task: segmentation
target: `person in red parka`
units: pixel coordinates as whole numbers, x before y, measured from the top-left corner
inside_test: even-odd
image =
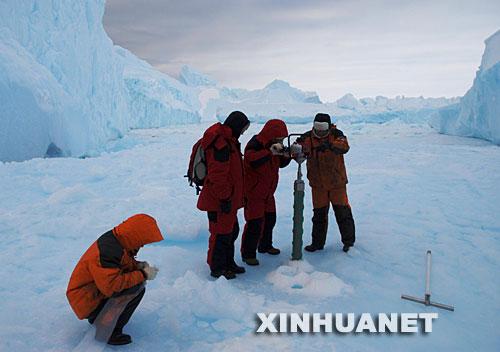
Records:
[[[244,213],[246,222],[242,238],[241,253],[243,261],[249,265],[258,265],[259,263],[256,257],[257,246],[259,253],[265,253],[276,255],[280,253],[279,249],[272,247],[272,234],[276,221],[276,209],[274,195],[279,180],[279,169],[287,166],[291,159],[283,153],[283,139],[288,136],[288,131],[285,123],[278,119],[272,119],[266,123],[260,133],[252,137],[245,149],[244,157],[245,203]]]
[[[210,235],[207,262],[211,270],[211,276],[216,277],[224,276],[227,280],[235,278],[235,274],[244,273],[245,269],[234,262],[234,245],[239,233],[239,226],[237,216],[237,210],[243,207],[243,169],[241,149],[238,139],[251,124],[243,112],[233,111],[223,123],[217,123],[208,128],[203,135],[201,146],[204,150],[207,168],[207,174],[198,201],[197,208],[208,213]]]
[[[145,214],[138,214],[129,218],[121,224],[99,237],[87,250],[80,259],[73,271],[66,292],[67,298],[72,308],[79,319],[87,319],[92,325],[108,301],[122,295],[134,293],[134,298],[128,303],[119,316],[108,343],[114,345],[123,345],[132,342],[130,335],[124,334],[122,330],[139,304],[145,292],[144,282],[155,278],[157,270],[146,262],[139,262],[134,259],[140,248],[147,244],[162,241],[163,237],[154,218]]]

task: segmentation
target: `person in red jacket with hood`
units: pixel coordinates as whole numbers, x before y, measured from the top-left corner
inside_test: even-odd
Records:
[[[155,278],[157,270],[146,262],[136,261],[134,257],[144,245],[163,240],[163,237],[154,218],[145,214],[136,214],[98,238],[87,250],[80,259],[72,273],[66,292],[67,298],[72,308],[79,319],[87,319],[92,325],[107,302],[123,295],[134,293],[133,297],[124,308],[117,319],[115,327],[107,343],[114,345],[124,345],[132,342],[130,335],[123,334],[123,328],[127,323],[140,302],[145,293],[144,282]]]
[[[279,169],[287,166],[291,159],[283,153],[283,139],[288,136],[288,131],[285,123],[278,119],[272,119],[266,123],[260,133],[254,136],[248,143],[245,149],[244,160],[245,194],[245,207],[244,211],[246,223],[242,238],[241,253],[243,261],[249,265],[258,265],[259,263],[256,257],[257,246],[259,253],[265,253],[276,255],[280,253],[279,249],[272,247],[272,234],[276,221],[276,209],[274,195],[279,180]]]
[[[227,280],[235,278],[235,274],[244,273],[245,269],[234,262],[234,245],[239,233],[239,226],[237,216],[237,210],[243,207],[243,167],[240,143],[238,139],[251,124],[243,112],[233,111],[223,123],[217,123],[208,128],[203,135],[201,146],[205,153],[207,172],[197,205],[198,209],[206,211],[208,215],[210,236],[207,262],[211,270],[211,276],[216,277],[224,276]]]

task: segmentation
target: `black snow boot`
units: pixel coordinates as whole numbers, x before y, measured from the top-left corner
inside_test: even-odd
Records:
[[[325,244],[328,226],[328,212],[329,206],[321,208],[313,209],[313,216],[312,220],[313,224],[312,231],[312,241],[311,245],[306,246],[305,249],[306,251],[313,252],[317,250],[322,250]]]
[[[253,258],[243,258],[243,261],[248,265],[252,266],[256,266],[260,264],[258,260],[259,259]]]
[[[236,278],[236,274],[233,271],[229,270],[218,270],[216,271],[211,271],[211,276],[215,278],[220,278],[218,277],[223,276],[228,280],[230,280]]]
[[[228,265],[228,269],[236,274],[241,274],[246,272],[246,269],[244,267],[237,265],[233,260],[233,263]]]
[[[354,245],[355,239],[355,226],[350,206],[335,205],[333,207],[335,214],[336,219],[341,236],[341,239],[344,246],[343,250],[346,252]]]
[[[311,244],[306,246],[305,245],[304,249],[309,252],[315,252],[317,250],[322,250],[325,248],[323,247],[317,247],[313,244]]]
[[[266,253],[272,255],[278,255],[280,254],[280,250],[277,248],[270,246],[272,247],[266,248],[259,248],[258,251],[260,253]]]
[[[124,333],[120,330],[115,330],[112,334],[107,343],[111,345],[124,345],[132,343],[132,339],[130,335],[126,334],[122,334]]]

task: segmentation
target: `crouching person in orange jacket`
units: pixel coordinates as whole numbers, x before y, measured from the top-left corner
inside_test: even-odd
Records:
[[[128,295],[132,298],[118,313],[115,326],[107,342],[112,345],[124,345],[132,342],[131,337],[123,332],[123,328],[127,323],[143,297],[145,292],[144,284],[145,280],[153,280],[156,276],[158,269],[152,267],[146,262],[139,262],[134,259],[140,248],[147,244],[162,241],[163,237],[154,218],[144,214],[138,214],[131,217],[116,227],[100,236],[87,250],[80,259],[71,275],[66,294],[72,308],[79,319],[87,319],[92,325],[108,302],[112,303],[121,296]]]

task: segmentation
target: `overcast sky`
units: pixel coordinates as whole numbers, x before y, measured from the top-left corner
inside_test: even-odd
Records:
[[[260,89],[275,78],[284,79],[300,89],[317,91],[323,101],[332,101],[349,92],[358,97],[382,95],[431,96],[462,96],[471,85],[484,49],[484,39],[500,28],[500,0],[451,1],[341,0],[133,0],[107,0],[104,23],[107,31],[115,43],[127,48],[162,71],[177,77],[181,65],[188,64],[208,74],[222,84],[231,87]]]

